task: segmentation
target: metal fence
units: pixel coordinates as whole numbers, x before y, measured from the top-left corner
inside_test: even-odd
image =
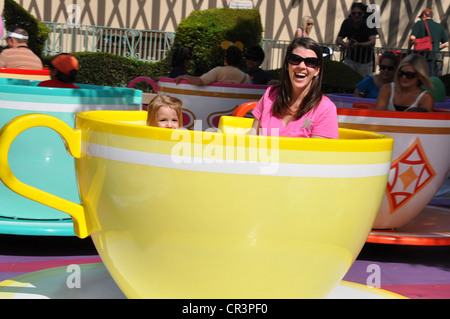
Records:
[[[45,44],[43,55],[54,55],[63,52],[105,52],[119,55],[146,62],[155,62],[164,59],[174,43],[175,33],[162,31],[129,29],[123,28],[102,27],[89,25],[72,25],[64,23],[43,22],[50,28],[51,32]],[[280,68],[288,45],[291,41],[285,40],[263,39],[261,45],[266,54],[266,58],[262,66],[263,69],[271,70]],[[436,61],[442,75],[450,73],[450,52],[446,51],[442,51],[436,52]],[[333,44],[321,43],[328,53],[327,58],[338,61],[343,61],[343,53],[339,45]],[[403,56],[415,51],[399,48],[375,47],[375,57],[387,51],[391,50],[402,56]],[[375,59],[374,71],[377,70],[377,59]]]
[[[287,48],[290,42],[281,40],[263,39],[262,43],[262,47],[267,56],[261,68],[269,70],[280,68]],[[435,51],[431,52],[436,56],[432,59],[438,69],[441,75],[450,73],[450,52],[447,50],[443,51]],[[329,59],[337,61],[342,61],[344,58],[344,52],[339,45],[332,43],[321,43],[324,52],[324,56]],[[374,47],[374,56],[377,57],[384,53],[384,52],[391,51],[401,58],[402,58],[409,54],[414,53],[423,54],[423,52],[408,49],[385,47]],[[374,59],[374,71],[376,72],[378,64],[378,59]]]
[[[92,26],[90,25],[69,25],[65,23],[43,22],[50,28],[51,32],[45,44],[43,55],[54,55],[63,52],[106,52],[146,62],[155,62],[164,59],[173,44],[175,33],[171,32],[117,28]]]

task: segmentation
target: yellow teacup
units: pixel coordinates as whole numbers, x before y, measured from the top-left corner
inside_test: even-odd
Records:
[[[339,283],[360,251],[371,229],[382,200],[390,168],[393,144],[392,138],[380,134],[342,129],[340,140],[287,138],[241,135],[230,132],[251,126],[253,120],[222,117],[220,128],[231,133],[173,130],[145,126],[146,113],[141,111],[93,111],[77,113],[75,130],[56,118],[40,114],[20,116],[9,123],[0,131],[0,177],[5,184],[17,193],[72,215],[76,234],[81,238],[90,235],[107,269],[128,298],[324,298]],[[59,198],[21,183],[10,173],[7,154],[9,146],[19,133],[33,126],[46,126],[55,130],[63,137],[70,152],[74,157],[82,206]]]

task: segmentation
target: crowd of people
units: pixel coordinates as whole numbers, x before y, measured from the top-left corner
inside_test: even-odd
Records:
[[[260,68],[266,56],[261,46],[253,46],[242,52],[241,48],[231,44],[225,51],[223,64],[199,75],[190,74],[192,53],[187,47],[177,47],[172,54],[172,68],[169,76],[178,84],[185,81],[198,86],[205,86],[215,82],[242,84],[256,84],[269,85],[268,89],[253,111],[255,119],[251,130],[252,134],[275,134],[282,136],[328,138],[338,138],[336,106],[321,91],[322,76],[324,71],[323,58],[323,48],[311,38],[314,21],[312,17],[305,16],[296,31],[292,41],[286,51],[279,80],[274,80],[270,73]],[[435,89],[429,76],[436,75],[435,52],[449,47],[448,37],[442,25],[434,21],[432,11],[428,8],[422,12],[410,35],[408,46],[413,48],[420,39],[431,36],[432,50],[426,55],[410,54],[400,60],[396,54],[387,51],[378,58],[379,73],[373,75],[375,63],[375,43],[378,30],[367,23],[367,6],[362,3],[352,3],[350,15],[342,22],[335,42],[342,47],[343,62],[365,77],[355,88],[354,96],[377,99],[376,109],[398,111],[433,111],[434,101],[430,91]],[[9,48],[0,52],[0,67],[42,70],[43,66],[41,59],[32,52],[28,46],[28,35],[25,29],[18,28],[11,32],[7,32],[6,40]],[[158,96],[149,103],[147,125],[169,128],[182,128],[182,103],[179,99],[168,96]],[[49,63],[50,79],[39,84],[39,86],[64,88],[80,88],[74,84],[79,68],[77,58],[64,53],[56,56]],[[240,69],[241,61],[245,59],[245,68]]]
[[[29,36],[27,31],[22,28],[17,28],[13,31],[7,31],[6,38],[8,49],[3,50],[0,54],[0,68],[24,69],[33,70],[43,70],[43,65],[42,60],[29,48],[28,44]],[[53,58],[49,64],[50,80],[43,81],[37,85],[39,86],[46,87],[69,88],[79,89],[74,83],[79,70],[79,64],[76,58],[68,54],[62,53]]]

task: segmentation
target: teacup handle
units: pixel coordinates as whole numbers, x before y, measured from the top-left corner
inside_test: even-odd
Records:
[[[85,209],[82,205],[64,199],[23,183],[16,178],[11,171],[8,160],[8,153],[11,145],[16,137],[25,130],[35,127],[47,127],[59,133],[62,138],[69,153],[75,158],[80,158],[81,154],[81,131],[78,129],[73,129],[63,121],[57,118],[43,114],[27,114],[18,117],[7,123],[0,131],[0,179],[8,188],[22,196],[64,212],[70,215],[73,220],[75,234],[81,238],[85,238],[91,233],[90,224]]]

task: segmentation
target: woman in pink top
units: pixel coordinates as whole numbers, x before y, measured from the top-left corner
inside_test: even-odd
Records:
[[[253,111],[255,118],[252,129],[252,134],[273,135],[292,137],[338,138],[338,124],[336,107],[332,101],[322,94],[321,86],[323,71],[323,63],[322,50],[316,42],[309,38],[299,38],[292,41],[287,50],[281,72],[280,85],[269,87]]]

